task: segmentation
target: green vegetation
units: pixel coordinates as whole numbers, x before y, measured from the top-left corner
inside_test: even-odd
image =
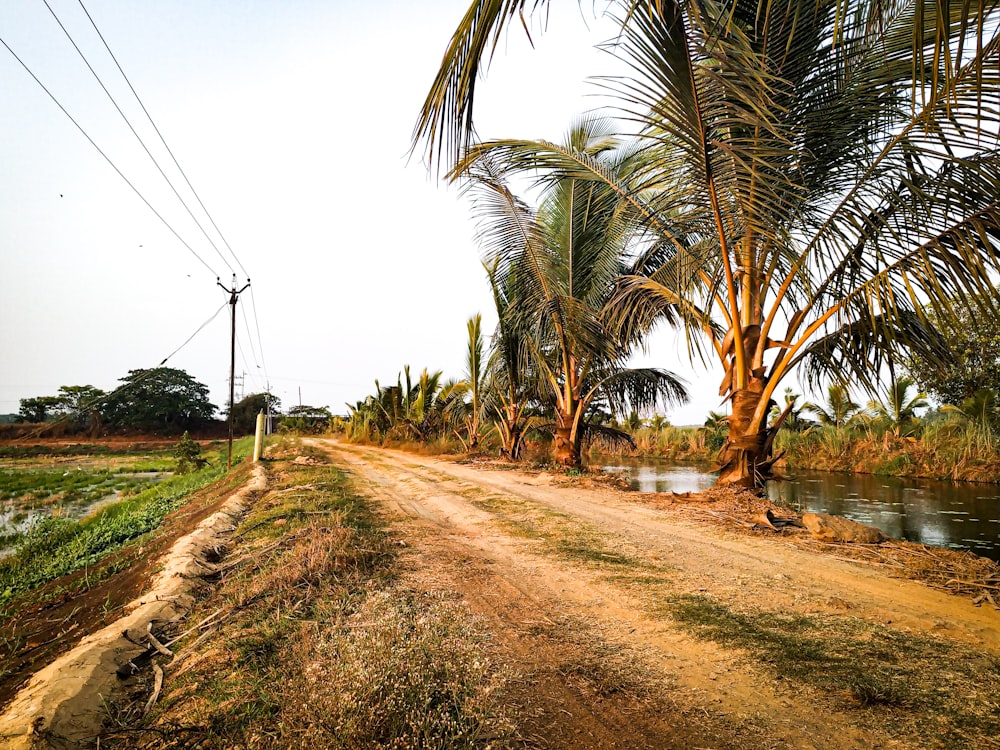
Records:
[[[783,456],[788,465],[838,468],[984,479],[1000,427],[996,327],[1000,298],[993,282],[1000,267],[1000,152],[996,147],[998,74],[984,64],[1000,45],[996,1],[960,8],[912,0],[890,7],[873,0],[851,2],[640,3],[627,0],[611,9],[622,28],[607,49],[630,65],[630,74],[605,82],[620,98],[613,126],[594,118],[575,123],[562,144],[514,139],[474,143],[472,82],[498,33],[520,15],[503,4],[476,2],[459,24],[417,122],[417,140],[471,195],[499,319],[485,373],[471,400],[445,389],[438,412],[424,408],[440,395],[415,397],[401,385],[381,389],[353,409],[347,432],[353,439],[475,445],[517,461],[529,441],[550,441],[555,461],[578,467],[585,438],[604,437],[603,450],[633,447],[640,453],[715,460],[721,483],[760,487]],[[638,408],[682,393],[660,370],[625,371],[624,361],[660,321],[683,329],[692,356],[718,359],[726,372],[718,394],[727,401],[727,414],[710,414],[703,430],[641,426]],[[829,388],[827,405],[805,404],[784,383],[794,370]],[[536,206],[510,191],[508,181],[526,176],[535,181]],[[929,404],[915,383],[950,404],[932,421],[917,416]],[[849,385],[875,396],[864,411],[851,398]],[[878,442],[884,446],[878,466],[860,458]],[[442,405],[471,419],[465,426],[449,422]],[[479,435],[483,421],[492,421],[492,434]],[[541,1],[530,10],[544,14],[550,3]]]
[[[287,415],[280,418],[278,430],[284,433],[307,434],[320,434],[329,430],[334,416],[326,406],[296,405],[289,409]]]
[[[784,429],[777,436],[775,447],[787,471],[811,469],[892,476],[908,476],[996,483],[996,466],[1000,464],[1000,433],[992,424],[995,412],[990,411],[985,419],[974,411],[969,414],[953,407],[930,412],[921,417],[908,416],[905,420],[895,420],[883,414],[882,409],[851,410],[847,418],[841,413],[839,425],[802,419],[797,429]],[[710,464],[715,458],[719,446],[725,438],[725,424],[719,424],[719,415],[711,415],[703,427],[654,426],[651,420],[632,431],[636,448],[626,454]],[[615,455],[627,452],[602,446],[599,453]]]
[[[778,449],[785,452],[785,461],[790,470],[798,468],[900,476],[912,476],[985,482],[997,482],[996,467],[1000,461],[1000,445],[993,434],[982,430],[973,423],[955,415],[939,413],[920,420],[913,435],[900,437],[892,431],[861,423],[838,429],[827,426],[816,428],[806,433],[783,433],[777,441]]]
[[[382,442],[412,440],[428,442],[435,440],[444,441],[466,426],[467,406],[464,399],[469,388],[456,381],[442,382],[442,373],[423,370],[414,382],[408,365],[393,386],[381,386],[377,380],[375,393],[349,407],[351,414],[347,433],[354,440]]]
[[[16,471],[0,470],[0,500],[16,500],[18,507],[23,509],[46,505],[56,505],[64,503],[89,504],[114,493],[136,488],[149,482],[121,477],[118,473],[85,471],[79,468],[67,471],[22,470]]]
[[[57,396],[45,396],[21,399],[18,421],[22,422],[39,423],[61,419],[69,422],[79,428],[100,426],[100,403],[105,393],[91,385],[82,386],[61,386]]]
[[[101,412],[107,425],[153,432],[160,431],[176,433],[200,427],[212,420],[217,408],[208,401],[208,388],[194,379],[182,370],[165,367],[130,370],[127,376],[120,379],[122,385],[102,399]]]
[[[938,321],[932,309],[927,312],[946,335],[946,343],[951,356],[944,364],[928,361],[915,354],[906,363],[907,368],[921,389],[934,397],[941,403],[961,406],[973,399],[990,400],[995,404],[1000,397],[1000,316],[979,314],[975,308],[959,311],[956,318]]]
[[[79,521],[57,515],[49,516],[40,520],[27,532],[17,537],[13,554],[0,560],[0,610],[7,610],[20,595],[56,578],[94,564],[110,553],[156,529],[167,514],[180,507],[191,493],[225,475],[225,462],[215,455],[211,465],[189,474],[170,478],[106,507]],[[252,448],[248,438],[234,445],[234,453],[244,458]]]
[[[208,401],[208,388],[182,370],[165,367],[132,370],[120,380],[122,384],[108,394],[90,385],[60,387],[58,396],[43,396],[21,399],[18,421],[30,423],[56,422],[62,432],[80,432],[86,430],[96,435],[100,430],[136,430],[177,434],[185,430],[200,428],[212,423],[216,407]]]
[[[266,414],[279,414],[281,405],[280,398],[269,393],[258,393],[245,396],[233,406],[233,418],[234,434],[239,435],[248,435],[255,433],[257,415],[262,412]]]
[[[177,472],[180,474],[186,474],[204,467],[210,462],[201,455],[201,448],[199,444],[190,438],[189,434],[186,430],[181,439],[174,448],[174,455],[177,459]]]
[[[528,309],[525,330],[545,335],[525,342],[540,383],[554,358],[565,360],[552,375],[563,390],[553,410],[557,451],[573,452],[566,416],[589,389],[572,383],[578,352],[563,341],[561,325],[586,331],[587,353],[639,344],[659,321],[682,328],[693,356],[717,359],[726,371],[718,393],[732,405],[720,454],[720,483],[759,487],[773,472],[776,436],[795,404],[770,417],[779,389],[793,371],[804,372],[810,384],[856,381],[872,393],[889,365],[917,361],[945,370],[957,357],[946,336],[971,317],[996,318],[1000,303],[992,282],[1000,268],[1000,152],[997,148],[999,73],[991,63],[1000,44],[996,0],[961,6],[914,0],[888,5],[877,0],[770,0],[613,3],[608,11],[621,27],[604,48],[626,64],[626,73],[600,81],[616,98],[617,127],[631,132],[596,142],[571,136],[562,144],[514,139],[476,143],[472,117],[476,80],[508,25],[529,27],[525,15],[546,18],[551,5],[476,1],[458,23],[416,124],[416,141],[452,180],[491,181],[517,176],[533,180],[543,196],[536,211],[502,189],[474,210],[519,217],[486,234],[489,255],[506,258],[534,245],[527,264],[498,268],[501,284],[527,285],[527,299],[545,300],[543,317]],[[597,215],[614,216],[614,252],[559,256],[560,240],[572,238],[574,222],[583,218],[596,234],[608,227]],[[554,224],[545,220],[554,196],[567,189],[584,201]],[[584,297],[597,279],[614,285],[612,296],[596,305]],[[557,238],[544,231],[557,225],[570,230]]]
[[[634,270],[628,256],[628,242],[638,227],[615,186],[569,174],[555,174],[546,183],[537,210],[512,192],[507,180],[517,169],[511,160],[486,155],[465,164],[478,225],[477,238],[484,251],[493,282],[505,290],[505,326],[517,332],[527,355],[523,364],[533,374],[531,394],[541,412],[552,417],[552,459],[560,465],[580,468],[582,446],[588,433],[609,441],[631,442],[629,435],[594,418],[604,410],[616,414],[684,400],[687,394],[679,378],[660,368],[629,368],[628,361],[637,346],[634,320],[616,317],[614,303],[619,277]],[[578,155],[612,182],[622,180],[635,166],[636,154],[619,146],[606,120],[582,119],[573,124],[561,149]]]

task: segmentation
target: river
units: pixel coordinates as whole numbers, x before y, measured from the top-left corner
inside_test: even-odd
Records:
[[[798,471],[786,481],[768,483],[768,494],[774,502],[802,511],[828,513],[845,517],[874,526],[893,537],[937,546],[968,550],[1000,562],[1000,485],[809,471]],[[700,491],[714,485],[715,478],[705,467],[679,464],[652,458],[609,457],[601,462],[605,470],[625,472],[632,488],[644,492],[673,492]]]

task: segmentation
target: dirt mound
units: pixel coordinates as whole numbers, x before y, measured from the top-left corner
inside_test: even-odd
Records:
[[[36,748],[57,741],[71,745],[94,736],[104,716],[104,705],[116,689],[119,671],[130,661],[155,648],[150,637],[152,623],[172,620],[182,614],[191,599],[190,591],[193,581],[205,571],[205,558],[213,554],[222,537],[233,528],[234,521],[243,511],[250,493],[264,490],[265,476],[263,467],[256,467],[252,481],[230,497],[219,510],[200,522],[195,529],[175,542],[166,556],[160,560],[161,568],[146,593],[125,606],[126,615],[103,629],[86,637],[74,648],[35,674],[0,715],[0,739],[7,748]]]

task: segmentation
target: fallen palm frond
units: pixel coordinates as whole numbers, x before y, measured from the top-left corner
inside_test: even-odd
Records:
[[[795,539],[796,545],[818,549],[827,553],[834,550],[845,560],[885,566],[891,575],[918,581],[932,587],[961,595],[981,595],[984,590],[1000,590],[1000,564],[971,552],[938,548],[916,543],[895,540],[877,546],[830,543],[802,537]]]

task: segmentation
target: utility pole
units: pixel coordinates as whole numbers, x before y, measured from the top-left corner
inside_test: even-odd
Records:
[[[235,379],[236,318],[235,310],[239,295],[250,286],[250,280],[241,288],[237,290],[236,285],[236,276],[234,272],[232,283],[232,288],[227,288],[221,284],[221,280],[217,276],[217,285],[230,295],[229,303],[231,310],[231,356],[230,379],[230,390],[228,420],[228,440],[227,471],[231,469],[232,463],[232,450],[234,430],[233,414]]]
[[[267,381],[267,386],[265,402],[266,406],[266,425],[265,434],[268,435],[272,434],[273,430],[272,426],[271,407],[271,402],[270,385]]]

